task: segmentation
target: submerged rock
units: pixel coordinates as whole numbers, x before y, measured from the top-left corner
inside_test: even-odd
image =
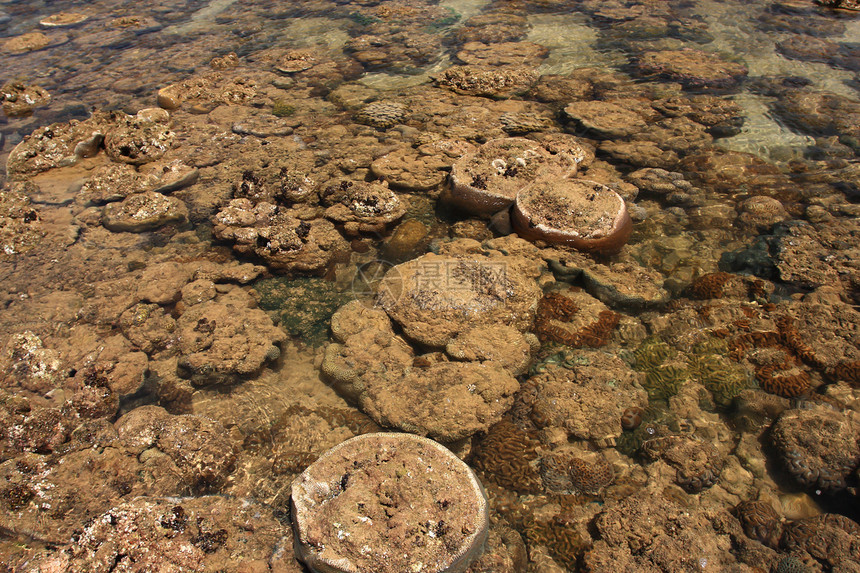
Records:
[[[531,328],[540,292],[534,277],[526,273],[518,257],[493,256],[489,257],[445,256],[428,254],[394,267],[386,273],[381,285],[379,301],[382,308],[401,326],[408,337],[428,346],[444,347],[454,336],[478,325],[507,324],[523,332]]]
[[[3,85],[0,89],[0,100],[2,100],[2,107],[4,114],[8,117],[23,117],[31,115],[35,108],[47,105],[50,101],[51,97],[48,91],[36,85],[27,85],[17,82],[12,82]]]
[[[532,68],[524,66],[500,66],[496,67],[478,66],[453,66],[445,70],[435,81],[441,87],[446,87],[458,93],[466,95],[481,96],[502,99],[526,92],[538,80],[538,75]]]
[[[179,373],[199,386],[233,382],[258,373],[265,363],[276,360],[280,355],[280,346],[286,339],[286,333],[274,325],[268,315],[261,310],[239,305],[233,302],[221,302],[217,301],[204,301],[191,307],[176,321],[181,356],[178,365]]]
[[[21,180],[38,173],[55,168],[74,164],[84,157],[91,157],[99,151],[107,128],[107,118],[105,114],[99,113],[84,121],[73,120],[67,123],[58,123],[36,129],[11,151],[7,160],[6,169],[7,177],[11,180]]]
[[[184,202],[177,198],[167,196],[151,191],[147,191],[128,196],[120,202],[108,204],[103,210],[102,223],[105,228],[115,232],[130,232],[137,233],[154,230],[165,225],[185,222],[188,217],[188,210]]]
[[[741,64],[728,61],[715,53],[692,49],[645,52],[636,58],[634,65],[638,72],[643,75],[655,75],[669,80],[678,82],[688,88],[696,89],[707,88],[733,88],[748,75],[748,69]]]

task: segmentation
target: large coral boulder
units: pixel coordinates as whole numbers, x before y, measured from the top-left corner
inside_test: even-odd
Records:
[[[560,428],[571,437],[602,443],[611,444],[622,434],[622,416],[627,408],[647,406],[646,392],[638,385],[638,375],[620,359],[604,352],[588,350],[579,352],[566,363],[566,367],[549,365],[543,373],[532,377],[528,383],[536,389],[531,418],[541,428]]]
[[[303,472],[292,484],[292,515],[298,556],[312,571],[331,573],[398,573],[417,570],[427,573],[461,573],[481,554],[488,535],[489,521],[486,496],[480,483],[470,468],[447,449],[431,440],[407,434],[376,433],[359,436],[342,443],[326,453]]]
[[[398,323],[409,338],[428,346],[443,347],[455,335],[477,325],[506,324],[524,332],[531,327],[541,291],[536,281],[520,258],[513,256],[444,256],[431,253],[392,268],[383,279],[380,289],[379,303],[394,321]]]
[[[773,426],[771,432],[771,439],[787,471],[801,485],[830,491],[845,489],[848,476],[860,465],[860,425],[843,414],[820,405],[813,409],[793,409],[783,412]]]
[[[518,192],[512,215],[512,223],[519,236],[533,240],[539,240],[566,245],[582,251],[604,254],[616,254],[626,243],[632,233],[633,225],[624,200],[617,192],[600,183],[579,179],[558,180],[550,177],[542,177]]]
[[[280,346],[286,339],[286,333],[272,323],[271,319],[264,311],[228,301],[211,300],[190,307],[177,321],[179,336],[179,348],[181,355],[178,365],[179,373],[196,384],[201,385],[229,382],[256,374],[267,361],[276,360],[280,355]]]
[[[381,425],[431,437],[446,442],[458,440],[486,430],[500,419],[512,405],[519,384],[503,362],[487,361],[447,362],[433,354],[416,357],[411,347],[401,338],[395,334],[390,320],[384,311],[353,301],[338,310],[332,318],[332,332],[339,342],[331,344],[326,348],[322,369],[338,391],[355,402],[375,421]]]

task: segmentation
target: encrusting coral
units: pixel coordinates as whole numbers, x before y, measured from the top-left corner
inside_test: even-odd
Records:
[[[491,427],[476,448],[472,463],[485,477],[501,486],[519,493],[536,493],[541,491],[541,477],[534,463],[538,459],[537,448],[539,444],[537,437],[524,430],[507,418],[503,419]]]
[[[596,348],[607,344],[612,332],[620,320],[620,315],[608,309],[599,312],[597,320],[576,331],[572,331],[552,323],[556,321],[565,324],[570,323],[580,309],[572,299],[558,292],[548,292],[539,300],[535,324],[535,330],[541,340],[563,344],[574,348],[586,346]]]

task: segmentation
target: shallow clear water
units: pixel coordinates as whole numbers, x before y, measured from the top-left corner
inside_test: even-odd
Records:
[[[823,571],[859,568],[857,529],[826,525],[843,543],[816,547],[800,526],[824,530],[823,513],[858,518],[860,298],[857,156],[860,152],[860,11],[826,9],[811,2],[647,2],[449,0],[430,2],[216,0],[211,2],[0,2],[0,82],[6,100],[0,122],[3,198],[0,208],[0,277],[5,317],[0,319],[0,498],[5,499],[0,529],[0,560],[20,565],[71,554],[66,571],[94,563],[71,533],[91,526],[88,520],[136,497],[220,495],[262,503],[284,522],[291,480],[320,454],[351,436],[383,428],[430,433],[471,464],[487,487],[493,527],[517,534],[489,544],[499,563],[475,571],[609,571],[608,561],[649,570],[775,570],[783,558]],[[534,267],[529,326],[512,328],[528,360],[497,375],[519,389],[489,405],[469,432],[466,411],[441,431],[414,429],[455,378],[421,394],[428,405],[415,411],[413,388],[400,388],[385,408],[360,394],[354,373],[330,357],[346,341],[331,316],[357,297],[372,309],[385,272],[429,253],[466,256],[494,239],[479,252],[512,272]],[[539,241],[539,250],[505,238],[511,218],[471,212],[453,199],[448,175],[456,159],[493,138],[514,136],[543,141],[573,133],[586,149],[579,175],[617,189],[633,219],[633,233],[621,252],[589,254]],[[62,138],[69,123],[114,110],[132,114],[160,105],[170,111],[165,158],[135,160],[108,136],[92,153],[68,151],[49,168],[19,167],[30,133],[56,123],[45,139]],[[409,323],[409,311],[385,307],[395,325],[388,335],[377,332],[342,356],[353,368],[409,374],[449,363],[500,361],[472,357]],[[189,432],[212,438],[213,457],[231,460],[200,477],[166,480],[146,462],[168,451],[161,442],[138,447],[149,431],[126,422],[145,405],[219,425]],[[171,197],[181,214],[146,224],[113,219],[112,208],[140,194],[131,179],[95,181],[108,165],[131,165],[129,178],[171,174],[170,158],[194,175],[156,194]],[[85,452],[104,462],[112,489],[77,500],[51,493],[88,485],[20,468]],[[337,214],[348,188],[382,181],[404,208],[388,220]],[[674,530],[670,522],[643,533],[616,512],[647,516],[665,504],[694,516]],[[262,204],[277,204],[285,234],[244,236],[262,223],[232,223]],[[489,64],[484,92],[444,74],[474,60]],[[298,264],[289,248],[271,255],[277,241],[307,245],[309,235],[322,246]],[[512,318],[503,315],[484,334],[491,349],[503,347]],[[120,479],[101,457],[115,450],[138,469]],[[741,505],[751,500],[770,505],[780,525]],[[79,12],[80,23],[52,27],[46,17]],[[681,553],[696,535],[705,540],[694,560]],[[738,531],[709,524],[728,511]],[[821,444],[795,426],[820,424]],[[228,214],[227,204],[241,196],[251,207]],[[218,357],[209,352],[207,337],[221,336]],[[666,554],[641,547],[661,538]],[[177,475],[195,464],[180,454]],[[592,402],[578,405],[577,383]]]

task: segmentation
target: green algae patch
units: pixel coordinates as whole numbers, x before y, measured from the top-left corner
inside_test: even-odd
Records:
[[[353,298],[349,290],[339,291],[335,283],[319,277],[299,278],[274,277],[259,280],[253,285],[260,296],[259,307],[280,320],[280,325],[293,337],[310,346],[317,347],[328,341],[328,331],[330,319],[336,310]]]

